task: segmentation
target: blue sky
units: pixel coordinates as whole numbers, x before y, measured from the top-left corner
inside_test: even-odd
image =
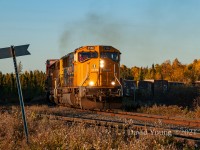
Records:
[[[166,60],[173,61],[176,57],[184,64],[192,63],[194,59],[199,59],[200,55],[200,0],[99,0],[61,0],[57,1],[53,0],[31,1],[21,0],[16,1],[6,0],[0,0],[0,48],[7,47],[11,45],[17,45],[30,44],[29,50],[32,54],[29,56],[18,57],[17,62],[21,61],[23,65],[23,71],[36,69],[45,71],[45,60],[53,58],[59,58],[79,47],[85,45],[110,45],[122,51],[122,59],[121,63],[129,67],[135,66],[142,67],[150,66],[154,63],[160,64]],[[9,73],[14,71],[13,66],[12,59],[0,59],[0,70],[4,73]]]

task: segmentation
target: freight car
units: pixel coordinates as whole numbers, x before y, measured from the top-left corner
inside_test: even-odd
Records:
[[[124,79],[121,79],[121,81],[123,88],[123,96],[126,97],[134,97],[136,89],[137,89],[137,81]]]
[[[118,108],[122,106],[122,101],[123,89],[119,79],[120,75],[120,51],[115,48],[111,46],[106,46],[99,45],[95,46],[84,46],[76,49],[72,52],[66,55],[59,59],[50,59],[46,61],[46,85],[47,95],[48,99],[58,104],[62,104],[70,106],[75,107],[86,109],[92,109],[99,108],[97,109],[110,108]]]

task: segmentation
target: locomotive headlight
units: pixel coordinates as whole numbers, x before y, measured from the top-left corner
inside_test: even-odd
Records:
[[[112,80],[111,85],[113,85],[114,87],[115,83],[114,80],[113,82]]]
[[[94,84],[93,80],[92,82],[91,80],[89,83],[89,86],[93,86]]]
[[[104,60],[100,60],[100,67],[103,68],[104,66]]]

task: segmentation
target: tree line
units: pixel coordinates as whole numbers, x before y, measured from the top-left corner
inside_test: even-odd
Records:
[[[120,70],[120,74],[121,78],[125,79],[136,80],[154,79],[157,80],[165,80],[172,81],[183,82],[189,84],[194,82],[200,80],[200,60],[195,59],[193,62],[187,65],[186,64],[182,64],[177,58],[172,61],[172,62],[169,60],[164,61],[162,64],[151,64],[153,65],[149,68],[150,67],[138,67],[136,66],[129,68],[124,65],[121,65]]]
[[[33,71],[25,71],[24,73],[20,73],[20,77],[21,87],[23,92],[23,96],[25,100],[30,100],[35,97],[38,96],[43,95],[45,91],[45,73],[41,71],[37,70]],[[15,74],[11,73],[9,73],[3,74],[1,71],[0,74],[0,99],[5,100],[15,100],[18,95],[17,87],[16,83],[16,79]]]
[[[176,81],[188,83],[188,84],[200,80],[200,60],[195,59],[192,63],[187,65],[181,63],[177,58],[171,62],[170,60],[166,60],[161,64],[152,64],[151,68],[147,67],[138,67],[136,66],[129,68],[124,65],[121,65],[120,70],[120,77],[124,79],[136,80],[140,80],[151,79],[159,80],[164,79],[162,80]],[[35,97],[40,96],[45,94],[45,73],[42,71],[37,70],[33,71],[26,71],[22,73],[22,66],[23,65],[19,64],[18,69],[20,73],[20,77],[21,85],[23,92],[24,99],[29,100]],[[11,73],[9,73],[3,74],[0,70],[0,99],[16,99],[18,96],[15,74]]]

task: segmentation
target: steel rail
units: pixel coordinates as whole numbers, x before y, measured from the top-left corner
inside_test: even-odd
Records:
[[[82,112],[89,112],[102,115],[109,116],[118,117],[127,119],[131,119],[136,120],[148,122],[159,122],[163,124],[173,125],[180,126],[188,127],[193,128],[199,128],[200,130],[200,119],[189,119],[174,117],[165,116],[157,115],[148,114],[138,113],[127,112],[117,111],[107,111],[91,110],[87,110],[75,109]]]
[[[90,118],[79,117],[69,116],[64,116],[48,114],[38,114],[42,116],[42,117],[46,117],[50,119],[57,120],[65,121],[70,122],[76,122],[90,124],[94,125],[103,126],[122,129],[129,130],[129,132],[134,131],[145,131],[150,134],[154,134],[154,131],[156,135],[160,135],[173,136],[177,138],[179,138],[197,141],[200,142],[200,132],[195,130],[191,131],[177,129],[162,127],[156,127],[156,126],[139,123],[136,123],[128,124],[122,121],[116,121],[106,120],[95,118],[96,119]]]

